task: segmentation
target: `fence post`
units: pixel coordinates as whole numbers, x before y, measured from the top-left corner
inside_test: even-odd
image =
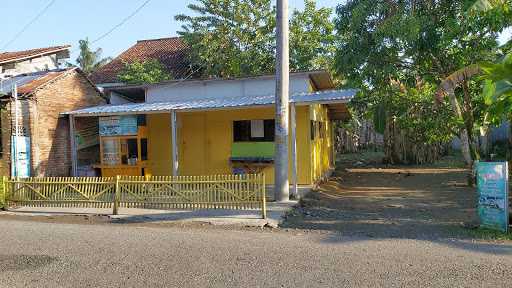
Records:
[[[116,175],[115,180],[115,190],[113,200],[113,215],[118,215],[119,195],[120,191],[119,190],[119,180],[120,176],[118,175]]]
[[[262,218],[265,219],[267,218],[266,209],[266,195],[265,180],[265,176],[264,174],[260,174],[261,181],[259,181],[262,187],[261,186],[262,200]]]
[[[2,176],[1,190],[0,195],[0,210],[6,210],[7,202],[6,184],[6,176]]]

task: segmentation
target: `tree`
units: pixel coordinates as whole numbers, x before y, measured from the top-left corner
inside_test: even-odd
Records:
[[[464,115],[455,92],[458,87],[462,85],[467,85],[466,83],[475,75],[479,74],[481,71],[479,65],[470,65],[472,66],[465,67],[453,73],[443,80],[439,86],[439,89],[437,93],[437,99],[441,101],[444,94],[447,95],[455,115],[461,124],[465,122]],[[459,129],[459,137],[461,141],[462,153],[467,165],[471,167],[473,163],[473,158],[471,154],[470,139],[470,135],[472,126],[468,128],[466,125],[462,125]]]
[[[144,62],[136,61],[129,63],[125,63],[125,67],[118,76],[121,81],[128,84],[138,84],[157,83],[171,79],[171,75],[167,72],[165,68],[159,61],[154,59],[143,61]]]
[[[481,63],[480,66],[482,70],[482,78],[484,82],[482,92],[484,110],[484,128],[482,135],[486,132],[489,125],[499,126],[505,119],[512,123],[512,53],[509,53],[495,63]],[[509,160],[512,156],[512,126],[509,135],[507,157]]]
[[[312,0],[304,0],[305,6],[304,11],[295,10],[292,14],[290,24],[290,64],[293,69],[297,71],[301,71],[331,69],[333,65],[334,55],[336,47],[335,46],[334,24],[331,19],[332,9],[328,8],[316,8],[316,1]]]
[[[415,89],[428,92],[433,98],[435,94],[423,88],[431,86],[436,87],[456,71],[483,61],[494,59],[499,52],[497,36],[511,21],[510,13],[504,10],[498,11],[467,13],[469,1],[461,0],[419,1],[376,0],[351,0],[337,8],[336,26],[339,34],[339,43],[336,55],[336,71],[352,85],[364,87],[367,107],[374,110],[378,107],[385,106],[387,123],[395,119],[407,119],[408,115],[402,113],[400,101],[410,99],[401,97],[401,93],[409,93]],[[452,112],[451,123],[456,129],[448,133],[461,134],[462,129],[468,131],[468,140],[472,145],[476,140],[473,134],[475,126],[482,122],[478,106],[481,99],[477,81],[464,76],[453,92],[461,107],[461,113]],[[440,112],[438,107],[451,108],[448,101],[441,106],[432,106],[429,113],[434,116]],[[386,138],[395,141],[394,136],[387,132]],[[438,133],[445,133],[450,130],[441,129]],[[417,133],[413,126],[413,135]]]
[[[112,60],[110,57],[104,58],[101,57],[102,53],[102,49],[98,48],[94,51],[91,50],[89,41],[87,38],[83,40],[79,40],[79,44],[80,54],[76,60],[81,70],[87,74],[92,73],[100,67],[106,64]]]
[[[179,21],[183,22],[182,29],[179,33],[191,48],[191,61],[197,67],[202,69],[203,77],[234,77],[267,74],[273,73],[275,61],[275,8],[270,0],[198,0],[196,4],[188,5],[192,15],[179,14],[175,18]],[[293,11],[290,22],[291,70],[309,70],[327,68],[334,50],[333,25],[330,20],[331,10],[326,8],[317,9],[313,0],[305,0],[305,11]]]
[[[482,94],[484,98],[484,102],[486,106],[486,110],[489,114],[488,118],[490,123],[498,124],[506,117],[510,118],[512,115],[512,52],[502,57],[504,58],[496,63],[484,63],[480,64],[483,73],[482,78],[484,82]]]
[[[232,77],[271,73],[273,66],[273,53],[275,46],[273,35],[275,28],[275,7],[272,7],[270,0],[243,1],[239,0],[199,0],[197,4],[189,4],[188,8],[193,11],[192,16],[182,14],[175,16],[176,20],[183,22],[182,29],[179,33],[191,48],[191,60],[194,65],[202,68],[203,76],[210,77]]]

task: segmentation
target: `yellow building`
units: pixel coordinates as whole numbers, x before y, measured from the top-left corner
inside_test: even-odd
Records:
[[[274,126],[274,98],[275,80],[273,75],[240,79],[172,81],[152,85],[130,86],[117,86],[106,89],[113,104],[66,112],[72,121],[71,126],[75,133],[74,142],[87,141],[79,139],[85,138],[77,127],[98,126],[100,162],[84,168],[80,149],[73,149],[74,168],[72,174],[79,175],[101,174],[102,176],[123,175],[202,175],[265,172],[266,183],[273,184]],[[303,73],[292,73],[290,80],[290,156],[289,172],[291,184],[311,185],[328,173],[334,164],[334,148],[333,121],[348,118],[346,103],[356,94],[355,90],[335,90],[329,74],[322,71]],[[78,147],[78,143],[72,143],[73,147]]]

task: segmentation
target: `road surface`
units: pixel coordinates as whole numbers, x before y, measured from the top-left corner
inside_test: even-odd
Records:
[[[373,238],[358,236],[345,236],[335,233],[297,230],[283,231],[268,229],[260,230],[213,229],[206,227],[166,227],[120,224],[74,224],[11,220],[0,215],[0,287],[416,287],[510,287],[512,280],[512,243],[472,242],[468,240],[449,240]]]

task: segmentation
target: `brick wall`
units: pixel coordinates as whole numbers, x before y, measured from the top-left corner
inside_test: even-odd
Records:
[[[77,71],[74,71],[34,94],[37,102],[35,114],[38,121],[32,123],[31,127],[33,131],[32,139],[33,143],[33,157],[38,158],[38,164],[33,166],[34,168],[33,175],[44,176],[69,176],[71,169],[71,157],[69,133],[69,121],[68,117],[59,116],[59,113],[97,105],[101,104],[105,104],[105,100],[101,97],[98,91]]]
[[[69,118],[61,115],[59,113],[106,103],[99,93],[82,74],[76,71],[70,71],[69,73],[39,90],[28,100],[21,101],[20,124],[23,120],[25,133],[31,138],[31,164],[32,168],[31,175],[36,176],[69,176],[71,171],[71,157],[69,133]],[[9,176],[11,123],[15,123],[11,110],[11,104],[6,104],[0,113],[3,151],[0,163],[0,174]]]

